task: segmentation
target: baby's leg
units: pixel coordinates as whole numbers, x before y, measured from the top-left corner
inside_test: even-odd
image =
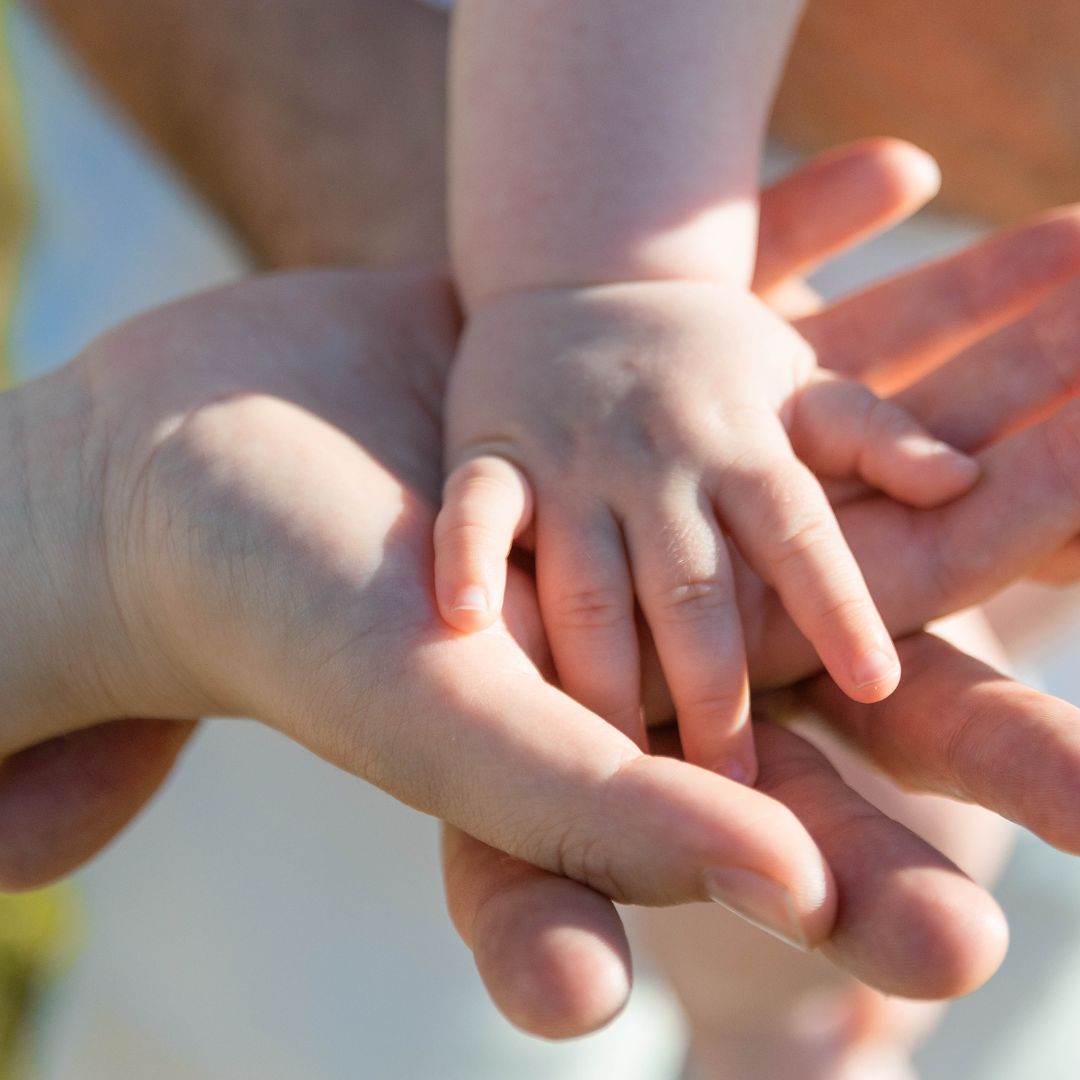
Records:
[[[864,986],[817,954],[802,955],[713,905],[696,905],[675,910],[636,910],[633,932],[647,947],[652,963],[667,977],[687,1015],[691,1038],[689,1076],[692,1080],[908,1080],[915,1075],[910,1062],[910,1050],[940,1021],[943,1005],[889,998]],[[856,758],[852,752],[814,731],[810,737],[825,751],[850,785],[876,805],[930,841],[976,879],[985,884],[996,879],[1010,848],[1011,826],[986,810],[941,798],[906,794]],[[999,646],[980,615],[965,615],[938,626],[939,633],[999,667],[1005,662]]]

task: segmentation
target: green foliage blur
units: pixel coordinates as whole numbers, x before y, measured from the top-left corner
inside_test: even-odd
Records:
[[[47,984],[59,971],[72,952],[75,943],[76,909],[74,891],[66,885],[30,893],[14,895],[0,893],[0,1080],[26,1080],[26,1072],[20,1068],[20,1058],[24,1054],[27,1023],[34,1007]]]

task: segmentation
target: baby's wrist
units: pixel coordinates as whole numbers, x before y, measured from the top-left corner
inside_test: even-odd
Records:
[[[467,253],[455,252],[454,267],[457,285],[468,313],[482,303],[503,294],[653,282],[713,283],[749,289],[752,282],[757,240],[757,204],[735,203],[699,215],[692,222],[599,242],[580,237],[558,250],[545,250],[541,243],[521,244],[511,260],[502,261],[497,255],[470,260]]]
[[[746,304],[760,308],[761,304],[748,286],[721,278],[645,278],[531,286],[489,294],[478,300],[468,312],[469,325],[494,320],[503,324],[531,320],[529,313],[535,307],[546,312],[549,319],[554,305],[561,301],[570,306],[596,299],[620,300],[636,306],[668,305],[680,295],[710,296],[710,304],[721,305],[729,309]]]

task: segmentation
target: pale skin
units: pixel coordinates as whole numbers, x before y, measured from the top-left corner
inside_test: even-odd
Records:
[[[755,777],[744,638],[734,586],[743,561],[774,588],[840,688],[858,701],[878,701],[893,691],[901,674],[895,649],[820,482],[857,478],[913,506],[938,506],[970,489],[979,472],[973,460],[934,438],[900,405],[820,369],[812,348],[749,292],[757,221],[756,172],[767,109],[798,3],[731,5],[689,0],[677,4],[466,0],[456,16],[451,81],[450,197],[452,262],[468,318],[445,405],[448,477],[435,533],[437,596],[446,621],[462,631],[488,627],[501,609],[507,554],[516,537],[535,548],[541,610],[560,680],[570,694],[641,743],[640,662],[635,603],[648,626],[673,696],[687,759],[748,783]]]
[[[236,227],[254,252],[271,266],[330,260],[367,261],[441,251],[441,61],[446,47],[443,21],[409,0],[239,1],[227,6],[196,0],[163,0],[141,5],[109,0],[94,5],[50,0],[47,6],[115,96]],[[496,1000],[518,1024],[546,1034],[578,1034],[611,1015],[625,998],[629,955],[614,910],[595,892],[507,858],[453,831],[447,842],[448,902]],[[7,812],[25,808],[23,834],[43,840],[21,855],[54,860],[53,874],[73,844],[85,854],[118,828],[157,784],[183,736],[173,726],[134,722],[86,732],[17,759],[24,786],[7,785]],[[948,312],[949,334],[914,345],[899,330],[885,351],[896,369],[908,355],[933,363],[1004,318],[1014,318],[1036,298],[1013,271],[1027,266],[1031,279],[1060,280],[1077,269],[1061,242],[1056,279],[1045,259],[1057,230],[1031,249],[1007,247],[909,297],[917,310]],[[882,217],[912,204],[888,155],[851,187],[837,186],[832,212],[805,213],[806,188],[767,205],[757,285],[769,295],[786,290],[785,281],[877,220],[867,200],[883,199]],[[893,733],[895,749],[877,755],[884,765],[903,761],[905,719],[940,716],[943,702],[958,723],[971,705],[990,728],[993,717],[1072,717],[1073,711],[1005,680],[987,681],[978,665],[965,665],[947,652],[930,650],[914,671],[937,670],[940,682],[899,692],[881,734]],[[979,786],[978,748],[970,744],[955,761],[930,744],[922,774],[908,779],[924,787],[958,789],[991,806],[1002,792],[1023,793],[1046,761],[1029,745],[1010,748],[1014,762],[1032,765]],[[876,334],[890,331],[893,295],[835,312],[814,341],[851,372]],[[1069,754],[1057,773],[1037,780],[1050,790],[1068,791]],[[992,964],[985,941],[967,957],[984,971]],[[837,230],[844,213],[859,207],[866,216]],[[383,121],[390,105],[403,122],[391,130]],[[66,783],[33,786],[32,779],[59,775]],[[1002,808],[1023,815],[1022,799],[1015,798]],[[93,780],[104,775],[113,781],[102,789]],[[923,960],[932,966],[942,958],[929,952]],[[968,761],[964,781],[953,776]],[[789,951],[789,966],[804,959]]]
[[[569,1006],[576,1029],[601,1022],[625,991],[624,944],[601,893],[651,905],[714,897],[794,943],[820,947],[857,976],[892,993],[939,997],[977,986],[1000,960],[1004,929],[991,899],[924,842],[856,796],[812,747],[771,726],[761,728],[762,775],[756,792],[688,764],[642,755],[627,738],[553,688],[509,633],[462,636],[441,625],[424,583],[431,572],[427,544],[439,441],[437,411],[456,326],[446,287],[430,276],[320,272],[251,283],[162,310],[104,338],[71,368],[3,398],[6,586],[19,619],[7,627],[4,678],[13,721],[4,728],[5,780],[5,882],[28,885],[79,862],[139,805],[178,748],[177,728],[168,726],[157,754],[144,726],[96,727],[109,716],[189,717],[208,712],[258,715],[343,767],[456,824],[448,837],[451,909],[506,1010],[535,1030],[568,1034],[560,1009]],[[1053,408],[1067,391],[1032,364],[1033,383],[1023,398],[984,379],[978,447],[987,482],[945,511],[915,511],[883,498],[840,510],[870,581],[892,581],[904,600],[892,613],[898,631],[977,597],[1051,554],[1080,524],[1074,486],[1076,406],[1063,406],[1039,427],[997,440],[997,434]],[[1080,847],[1069,800],[1080,755],[1070,707],[1017,687],[928,637],[903,645],[914,672],[930,673],[896,695],[862,734],[855,703],[840,709],[845,729],[906,780],[958,793],[1006,812],[1062,847]],[[760,635],[748,638],[752,670],[775,686],[814,668],[810,654],[778,655],[777,642],[794,641],[780,606],[763,602]],[[40,783],[79,754],[135,736],[142,742],[118,757],[129,783],[94,790],[92,773],[69,791]],[[985,563],[956,559],[974,522],[1014,503],[1020,485],[1029,506],[989,538]],[[969,257],[973,270],[1011,261],[1035,240],[1076,227],[1069,219],[1036,225]],[[529,949],[561,994],[537,1006],[512,973]],[[1005,289],[1015,305],[1048,294],[1062,269],[1051,261]],[[518,638],[539,647],[535,610],[517,581],[508,611]],[[989,313],[963,312],[954,326],[911,327],[907,345],[928,348]],[[947,267],[863,302],[891,302],[955,270]],[[894,548],[898,533],[918,570],[900,586]],[[929,693],[948,708],[910,742]],[[1009,360],[989,338],[982,366]],[[510,862],[465,833],[534,864]],[[933,401],[950,401],[946,367]],[[989,737],[1006,740],[987,768]],[[512,949],[499,948],[509,924],[519,938]],[[1045,796],[1028,800],[1035,777]]]
[[[95,345],[74,367],[5,397],[10,461],[27,460],[30,471],[9,469],[10,514],[4,547],[26,571],[12,580],[53,579],[56,585],[23,612],[21,639],[4,653],[14,721],[4,727],[8,752],[118,712],[177,716],[210,711],[264,713],[294,731],[310,710],[292,699],[336,677],[333,669],[298,678],[292,669],[309,666],[295,645],[304,636],[278,618],[240,650],[215,639],[278,604],[300,620],[307,612],[287,574],[268,592],[266,578],[279,542],[306,578],[315,613],[377,627],[382,639],[370,652],[391,667],[399,650],[430,652],[432,677],[439,685],[443,650],[458,659],[510,649],[509,637],[461,638],[439,628],[426,646],[431,605],[402,605],[399,573],[380,553],[390,521],[412,533],[411,496],[388,476],[408,477],[420,497],[430,486],[435,429],[418,425],[427,393],[437,393],[453,316],[434,279],[324,273],[265,281],[186,302],[132,324]],[[341,564],[334,551],[350,545],[348,521],[336,525],[322,494],[333,489],[334,476],[312,488],[302,507],[310,524],[294,534],[295,510],[284,497],[315,464],[311,453],[283,469],[301,438],[315,438],[331,474],[350,463],[363,434],[361,534],[379,542],[356,563]],[[399,712],[388,704],[355,731],[370,748],[342,751],[338,724],[313,725],[305,738],[335,758],[355,758],[414,802],[457,801],[451,788],[422,794],[440,771],[423,778],[423,758],[442,749],[381,757],[378,715]],[[1051,473],[1044,486],[1029,484],[1034,505],[1048,504],[1036,530],[1002,530],[998,542],[1014,564],[1034,561],[1072,527],[1072,506],[1050,504],[1059,480]],[[1015,470],[1035,468],[1023,459],[1032,437],[1020,435],[1002,443],[987,491],[942,519],[927,518],[944,558],[970,514],[994,506]],[[783,637],[783,613],[774,607],[750,653],[772,683],[787,681],[807,670],[807,657],[792,653],[778,670],[771,643]],[[398,366],[382,369],[381,339],[400,333],[434,368],[411,400],[399,387],[412,384]],[[884,506],[866,516],[857,542],[876,578],[891,558],[874,521],[892,517]],[[583,752],[594,735],[609,752],[639,760],[630,742],[607,726],[589,723],[575,743]],[[937,592],[928,576],[908,587],[908,603],[933,611],[953,601]],[[686,767],[682,779],[753,802],[755,793]],[[538,671],[505,653],[507,692],[522,679],[539,692]],[[344,383],[361,378],[366,392],[349,420],[336,404]],[[93,528],[104,541],[73,557],[72,520]],[[405,579],[421,578],[424,552],[398,542]],[[408,305],[426,302],[442,321],[421,329],[407,323]],[[178,386],[171,356],[190,349],[194,361]],[[266,316],[287,300],[292,302],[293,330]],[[368,609],[383,591],[400,617],[393,620]],[[538,782],[518,771],[504,779],[520,796]],[[380,304],[401,310],[402,325],[373,319]],[[481,757],[506,754],[488,737],[474,748]],[[53,656],[41,661],[36,643],[47,635],[55,641]],[[266,333],[282,339],[276,356],[259,351]],[[343,658],[361,684],[369,679],[356,655]],[[253,343],[225,366],[220,358],[249,336]],[[985,587],[973,570],[957,599]],[[327,365],[317,371],[303,367],[303,356],[313,352]],[[491,827],[462,808],[471,829],[490,832]],[[242,574],[233,559],[247,559],[264,570]],[[185,493],[186,505],[169,506],[172,484]],[[573,764],[545,751],[555,774]],[[251,437],[218,442],[218,434],[238,429]],[[1040,408],[1054,399],[1046,388],[1031,404]],[[588,714],[570,707],[566,728]],[[280,449],[261,440],[270,431],[279,432]],[[996,403],[997,411],[1013,416],[1010,398]],[[523,608],[518,632],[533,635]],[[59,684],[52,677],[58,663],[69,676]],[[1050,431],[1072,422],[1065,409]],[[343,321],[347,302],[357,307],[351,322]],[[99,628],[93,639],[81,633],[88,624]],[[100,474],[100,489],[83,481]],[[416,439],[404,439],[415,419]],[[636,895],[632,874],[625,895]],[[35,533],[49,542],[25,543]],[[273,676],[270,663],[289,669]],[[540,699],[565,700],[543,690]]]

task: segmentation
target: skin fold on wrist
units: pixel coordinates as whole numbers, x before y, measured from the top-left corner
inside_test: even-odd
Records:
[[[73,712],[105,706],[102,689],[86,661],[90,643],[110,636],[97,605],[104,592],[95,552],[100,550],[98,466],[84,441],[89,419],[86,398],[72,369],[63,370],[0,396],[0,553],[6,569],[0,584],[0,680],[5,695],[5,718],[0,753],[38,741],[42,723],[55,724]]]

